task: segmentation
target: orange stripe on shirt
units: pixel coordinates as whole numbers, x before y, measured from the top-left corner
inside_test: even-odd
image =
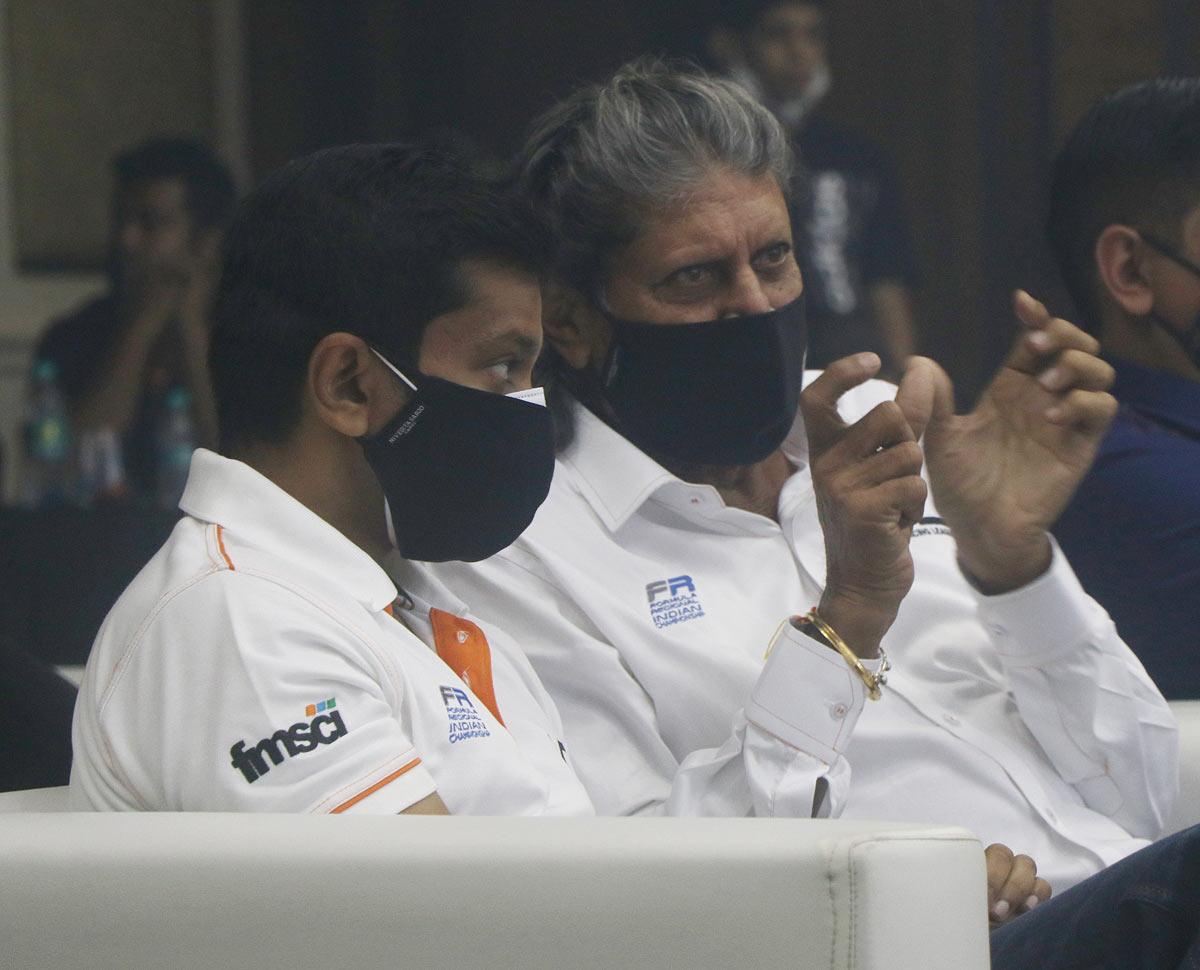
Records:
[[[490,646],[484,633],[476,624],[439,609],[430,608],[430,617],[438,656],[462,679],[474,694],[488,709],[500,724],[505,724],[498,708],[494,690]]]
[[[339,805],[331,810],[330,814],[337,814],[342,813],[387,785],[421,763],[421,758],[415,758],[407,764],[378,782]]]
[[[216,536],[219,549],[222,556],[231,571],[236,571],[234,565],[227,553],[223,540],[223,527],[220,525],[216,525]]]

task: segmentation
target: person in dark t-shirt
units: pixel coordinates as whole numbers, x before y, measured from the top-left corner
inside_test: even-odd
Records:
[[[726,0],[720,7],[719,23],[710,36],[710,51],[723,68],[767,105],[791,132],[798,162],[792,202],[796,257],[803,273],[810,325],[809,366],[822,367],[840,356],[871,349],[884,357],[886,373],[896,377],[916,344],[911,294],[917,277],[897,178],[887,154],[870,139],[816,111],[830,86],[831,76],[826,54],[826,4],[820,0]]]
[[[115,184],[108,292],[70,315],[52,322],[35,349],[34,362],[52,360],[77,433],[113,431],[121,442],[126,479],[136,492],[154,488],[156,460],[154,439],[167,397],[177,387],[187,392],[197,445],[215,445],[216,420],[207,367],[210,303],[217,279],[221,241],[235,201],[234,183],[227,169],[204,146],[184,139],[164,138],[150,140],[117,157],[114,164]]]

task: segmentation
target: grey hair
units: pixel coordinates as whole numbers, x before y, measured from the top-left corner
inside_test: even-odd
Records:
[[[590,297],[597,292],[609,254],[638,236],[640,214],[681,201],[718,167],[753,177],[771,174],[786,196],[792,173],[792,155],[786,135],[775,117],[738,85],[694,69],[685,69],[648,57],[623,66],[609,81],[576,91],[537,119],[519,158],[518,186],[555,244],[555,275]]]

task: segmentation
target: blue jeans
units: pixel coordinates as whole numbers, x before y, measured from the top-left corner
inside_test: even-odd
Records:
[[[1172,970],[1200,970],[1200,825],[1162,840],[1113,865],[991,934],[992,970]]]

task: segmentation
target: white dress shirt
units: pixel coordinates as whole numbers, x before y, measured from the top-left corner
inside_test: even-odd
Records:
[[[589,798],[566,758],[558,714],[523,655],[501,632],[482,628],[436,582],[412,576],[398,555],[388,568],[404,585],[404,594],[369,555],[278,486],[242,463],[202,450],[196,451],[181,506],[186,515],[110,611],[92,650],[77,701],[73,732],[72,802],[81,809],[396,813],[436,791],[453,814],[591,814]]]
[[[623,814],[666,811],[794,813],[810,799],[839,815],[966,826],[980,838],[1031,855],[1057,891],[1068,887],[1159,835],[1177,792],[1177,728],[1166,704],[1101,607],[1084,593],[1057,547],[1049,571],[1021,590],[983,597],[960,575],[952,537],[929,508],[911,543],[916,580],[883,644],[895,665],[881,701],[867,702],[828,675],[844,661],[828,648],[773,652],[764,670],[763,653],[785,619],[818,603],[825,574],[824,548],[800,421],[784,449],[796,469],[782,490],[779,521],[727,506],[713,487],[682,482],[580,406],[576,408],[577,435],[559,460],[550,497],[520,541],[484,563],[430,566],[481,615],[497,620],[522,645],[561,710],[575,764],[600,812]],[[782,737],[796,749],[780,801],[759,781],[753,801],[736,780],[757,770],[759,735]],[[875,380],[843,397],[840,410],[849,422],[895,394],[894,386]],[[788,640],[808,639],[784,626]]]

